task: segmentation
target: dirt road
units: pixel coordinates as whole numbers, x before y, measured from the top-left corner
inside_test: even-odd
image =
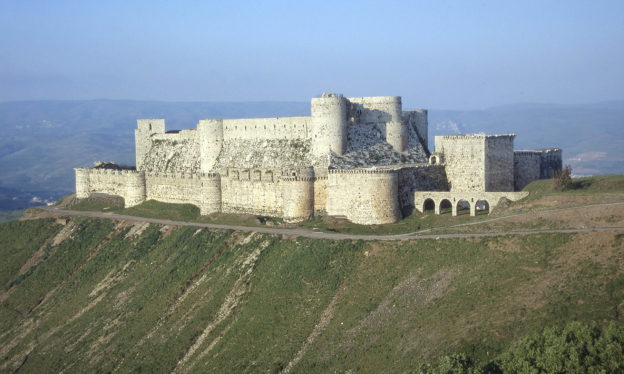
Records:
[[[214,229],[219,229],[282,235],[335,240],[410,240],[460,238],[467,238],[490,237],[509,235],[527,235],[545,233],[577,233],[597,231],[624,231],[624,227],[589,227],[573,229],[554,229],[509,231],[478,233],[427,234],[428,230],[417,231],[408,233],[387,235],[364,235],[323,232],[302,228],[296,228],[292,229],[282,228],[261,227],[226,225],[179,221],[134,216],[100,212],[67,210],[54,207],[40,207],[38,208],[60,216],[79,216],[152,223],[165,225],[198,227]]]

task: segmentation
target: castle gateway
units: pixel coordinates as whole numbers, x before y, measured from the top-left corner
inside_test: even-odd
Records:
[[[123,196],[126,208],[150,199],[173,203],[189,203],[198,206],[203,216],[214,212],[239,213],[281,217],[289,221],[303,220],[315,215],[343,216],[358,224],[380,224],[394,222],[416,210],[423,211],[429,203],[439,213],[441,204],[447,202],[455,215],[459,204],[468,204],[473,215],[478,201],[485,201],[492,209],[503,196],[514,201],[527,194],[517,191],[533,180],[551,177],[562,165],[561,150],[557,148],[529,151],[513,151],[514,135],[467,135],[435,136],[435,153],[428,150],[428,123],[426,110],[403,110],[400,96],[347,98],[332,93],[311,100],[311,116],[274,118],[200,120],[196,129],[166,132],[164,119],[139,119],[135,130],[136,168],[125,168],[109,163],[99,163],[89,168],[75,168],[77,198],[85,198],[94,192]]]

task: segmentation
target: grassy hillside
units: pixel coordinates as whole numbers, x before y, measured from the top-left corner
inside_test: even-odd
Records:
[[[473,239],[450,239],[389,242],[331,241],[82,218],[74,218],[65,223],[46,219],[0,223],[0,256],[5,260],[0,272],[0,372],[176,372],[278,372],[288,367],[294,372],[402,372],[443,355],[460,352],[485,361],[528,333],[549,326],[561,326],[572,320],[620,323],[624,310],[624,235],[609,231],[574,234],[550,234]]]
[[[567,194],[584,194],[607,193],[620,193],[624,192],[624,174],[614,174],[612,175],[607,175],[588,177],[573,178],[572,181],[571,186],[564,191]],[[547,179],[534,181],[523,189],[539,196],[546,194],[560,194],[561,192],[553,189],[553,180]]]

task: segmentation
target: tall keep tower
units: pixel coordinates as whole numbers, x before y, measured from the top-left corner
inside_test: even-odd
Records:
[[[197,127],[199,135],[200,152],[201,162],[201,171],[205,173],[211,172],[221,151],[223,142],[223,120],[220,119],[216,120],[200,120]]]
[[[347,127],[347,101],[342,95],[330,94],[324,94],[319,98],[312,98],[311,102],[312,132],[312,153],[316,156],[323,156],[332,151],[339,155],[343,155],[346,149]]]

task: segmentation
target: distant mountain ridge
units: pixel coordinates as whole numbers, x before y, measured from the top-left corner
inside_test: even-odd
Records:
[[[620,107],[624,107],[624,100],[612,100],[608,101],[603,101],[592,103],[570,104],[545,103],[529,102],[523,102],[500,105],[489,107],[483,110],[489,111],[498,110],[524,110],[547,109],[551,110],[554,109],[565,109],[586,108],[599,109]]]
[[[182,102],[115,100],[89,100],[85,101],[21,101],[0,103],[0,126],[3,136],[0,140],[0,209],[22,207],[54,200],[74,190],[73,167],[89,165],[98,160],[108,160],[126,164],[134,164],[134,130],[137,118],[166,118],[167,130],[193,128],[200,119],[298,116],[310,114],[309,102]],[[619,173],[624,172],[624,100],[592,104],[570,105],[519,103],[480,110],[429,110],[429,124],[430,150],[435,135],[458,133],[514,133],[518,135],[515,143],[516,149],[530,149],[556,146],[564,149],[564,162],[571,164],[576,175]]]

